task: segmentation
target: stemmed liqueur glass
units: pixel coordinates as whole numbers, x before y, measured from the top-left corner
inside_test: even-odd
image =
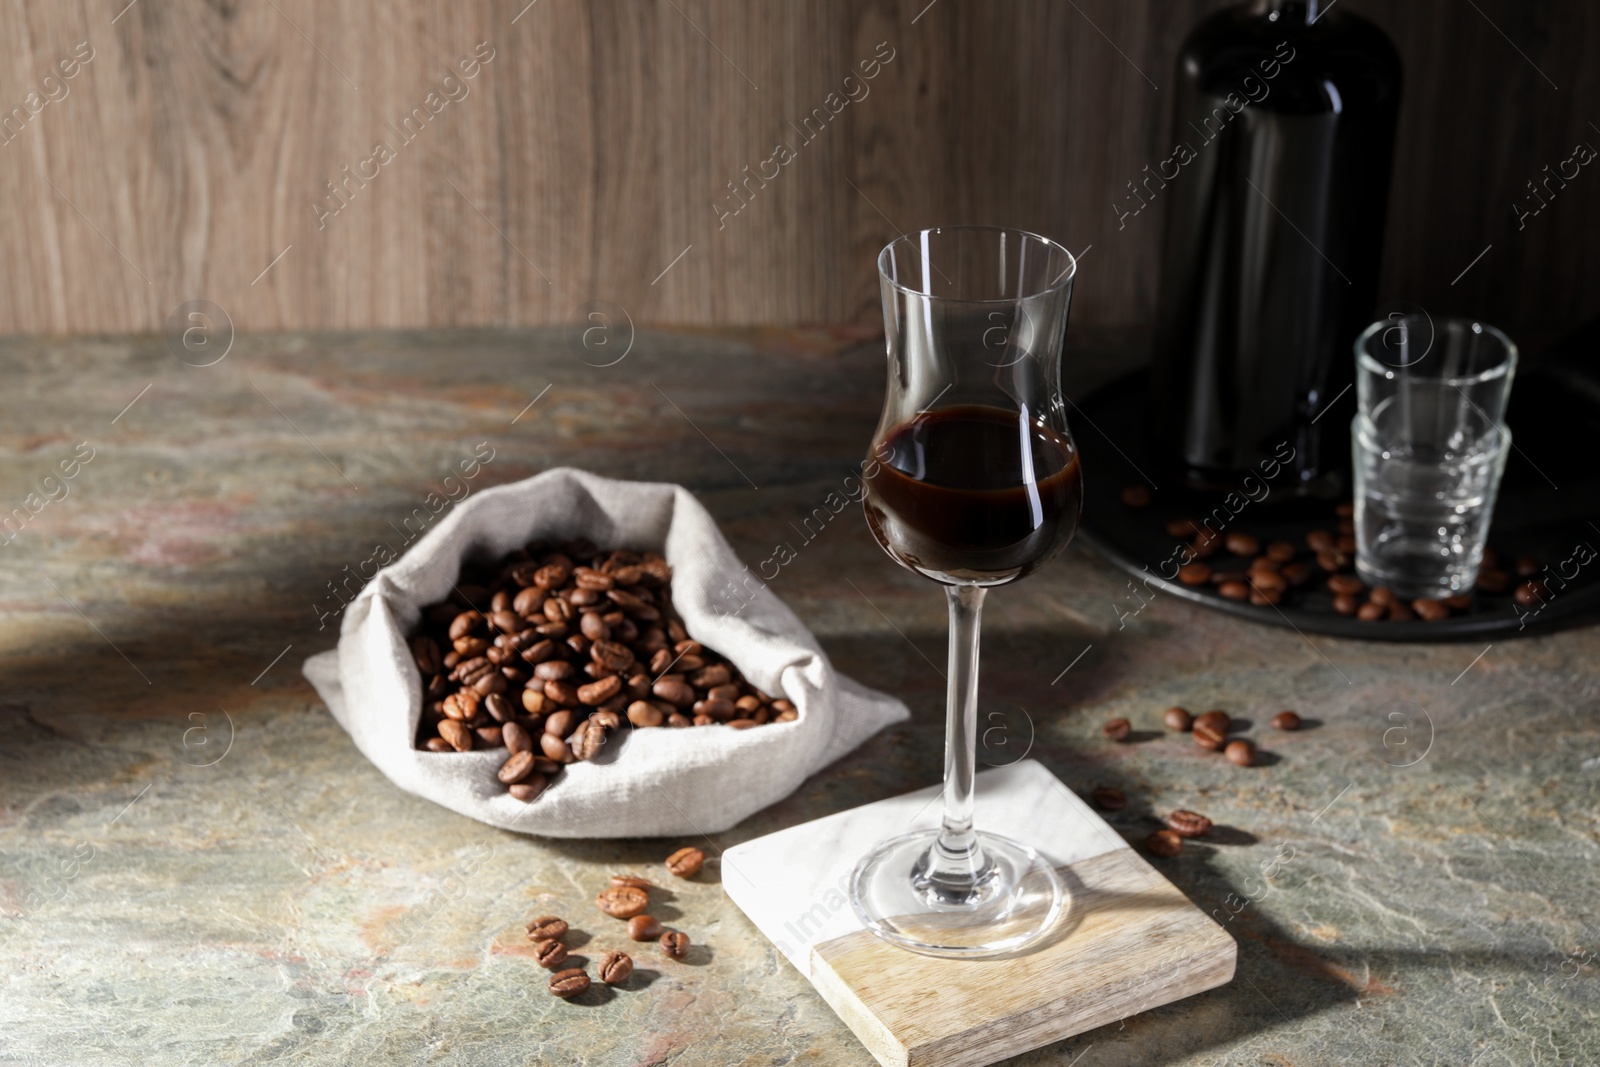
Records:
[[[1078,454],[1068,429],[1058,374],[1076,260],[1063,246],[1035,234],[994,227],[945,227],[904,235],[884,248],[878,259],[888,358],[888,393],[863,473],[867,522],[880,544],[899,564],[946,586],[950,618],[943,825],[882,841],[854,868],[851,901],[865,925],[883,939],[931,955],[974,957],[1016,952],[1050,931],[1062,911],[1064,894],[1052,866],[1027,844],[973,828],[980,616],[987,589],[1023,578],[1060,551],[1075,533],[1082,507]]]

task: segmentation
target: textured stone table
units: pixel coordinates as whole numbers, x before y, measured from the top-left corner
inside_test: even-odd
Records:
[[[882,390],[878,350],[845,332],[639,335],[621,363],[593,368],[566,333],[244,338],[214,367],[184,366],[159,339],[0,343],[0,513],[11,516],[3,571],[5,691],[0,709],[0,1062],[36,1064],[860,1064],[868,1061],[852,1036],[720,892],[715,850],[751,836],[938,780],[942,731],[943,605],[934,588],[890,563],[853,509],[824,525],[811,516],[860,458]],[[1021,1057],[1017,1064],[1439,1065],[1600,1063],[1600,731],[1594,630],[1479,646],[1379,646],[1254,627],[1161,597],[1119,630],[1120,573],[1076,547],[1034,579],[991,596],[985,645],[986,757],[999,763],[1030,752],[1076,789],[1118,784],[1136,801],[1112,823],[1137,841],[1172,807],[1201,809],[1223,829],[1161,869],[1240,941],[1239,976],[1230,986]],[[612,475],[681,481],[699,494],[749,563],[796,550],[770,584],[816,631],[842,670],[906,698],[915,717],[817,776],[786,801],[702,845],[714,860],[660,912],[703,946],[681,966],[642,955],[639,987],[574,1005],[550,998],[520,932],[531,913],[565,912],[598,941],[611,934],[589,902],[609,871],[655,865],[675,841],[544,842],[482,827],[394,789],[360,757],[297,673],[303,657],[334,644],[332,583],[344,581],[480,441],[495,449],[474,489],[566,462]],[[1221,706],[1253,722],[1269,764],[1242,771],[1158,731],[1161,708]],[[1128,348],[1073,339],[1069,387],[1078,393],[1128,362]],[[1273,736],[1264,720],[1281,707],[1297,707],[1316,728]],[[1118,747],[1099,738],[1100,722],[1128,715],[1141,740]]]

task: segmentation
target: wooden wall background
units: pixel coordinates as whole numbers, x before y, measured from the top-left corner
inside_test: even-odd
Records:
[[[239,330],[516,325],[574,321],[584,301],[611,300],[640,323],[869,322],[877,314],[873,254],[895,232],[945,221],[995,221],[1038,229],[1088,252],[1075,299],[1079,324],[1141,324],[1152,310],[1161,203],[1119,228],[1111,203],[1143,166],[1167,155],[1173,55],[1182,36],[1212,0],[535,0],[205,0],[0,0],[0,115],[61,90],[0,147],[0,332],[82,333],[157,330],[179,302],[203,297],[226,307]],[[1511,207],[1526,183],[1586,140],[1600,148],[1600,7],[1589,0],[1341,0],[1385,26],[1402,51],[1407,77],[1382,293],[1519,327],[1558,329],[1600,309],[1600,166],[1589,167],[1519,233]],[[895,58],[745,209],[720,223],[714,204],[844,78],[883,41]],[[385,127],[419,104],[480,41],[495,54],[409,145]],[[397,155],[320,229],[311,205],[384,139]],[[61,86],[40,82],[83,39],[94,57]]]

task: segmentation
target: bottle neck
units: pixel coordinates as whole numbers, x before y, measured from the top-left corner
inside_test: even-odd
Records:
[[[1297,25],[1310,25],[1316,21],[1329,5],[1323,0],[1252,0],[1250,7],[1253,14],[1263,16],[1276,23],[1287,23]]]

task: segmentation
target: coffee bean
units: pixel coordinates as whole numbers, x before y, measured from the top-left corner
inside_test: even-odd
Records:
[[[630,722],[636,727],[654,727],[662,725],[665,717],[661,710],[655,705],[643,700],[631,702],[627,709],[627,715]]]
[[[1252,573],[1251,581],[1256,591],[1263,594],[1276,593],[1281,593],[1288,583],[1280,574],[1269,571],[1257,571]]]
[[[502,729],[502,739],[508,750],[514,754],[524,752],[532,753],[533,748],[533,740],[526,729],[518,722],[508,722]]]
[[[693,688],[680,679],[675,679],[675,676],[667,675],[653,685],[652,691],[655,696],[679,708],[687,707],[695,701],[695,694]]]
[[[1361,593],[1365,587],[1363,582],[1358,577],[1348,574],[1334,574],[1327,579],[1327,586],[1330,591],[1336,594],[1348,594],[1353,595]]]
[[[1188,538],[1194,536],[1198,529],[1194,521],[1190,519],[1175,519],[1166,523],[1165,530],[1168,536],[1176,538]]]
[[[474,692],[470,690],[462,690],[445,698],[442,708],[443,713],[450,719],[464,721],[473,718],[477,713],[481,698]]]
[[[442,737],[436,736],[427,739],[424,744],[425,750],[432,752],[452,752],[456,751],[452,745]]]
[[[1356,613],[1358,618],[1363,621],[1376,621],[1384,618],[1388,610],[1382,605],[1369,601],[1360,605]]]
[[[508,789],[509,794],[519,801],[530,802],[538,797],[549,784],[549,779],[545,774],[536,772],[530,775],[521,782],[511,785]]]
[[[438,729],[440,737],[446,741],[458,752],[470,751],[473,747],[474,736],[471,730],[462,722],[452,719],[446,719],[439,723]]]
[[[1241,581],[1232,581],[1224,583],[1218,587],[1217,592],[1223,597],[1231,600],[1242,601],[1248,599],[1251,593],[1249,586]]]
[[[611,638],[611,629],[598,612],[587,612],[582,615],[580,622],[580,629],[584,637],[595,643],[606,642]]]
[[[1167,709],[1164,715],[1164,723],[1169,730],[1180,732],[1187,732],[1193,726],[1193,717],[1187,709],[1179,706],[1175,706]]]
[[[596,900],[597,907],[606,914],[615,918],[628,919],[643,913],[648,905],[648,895],[644,890],[631,886],[612,886],[598,894]]]
[[[1336,539],[1335,546],[1336,551],[1347,556],[1357,552],[1358,543],[1352,532],[1344,532]]]
[[[1227,534],[1224,542],[1227,550],[1235,556],[1250,557],[1258,555],[1262,549],[1259,539],[1241,531],[1235,531]]]
[[[497,726],[474,727],[474,733],[481,744],[477,747],[491,748],[502,747],[502,736],[501,727]]]
[[[1541,566],[1535,558],[1529,555],[1520,555],[1514,562],[1512,570],[1518,577],[1527,578],[1532,578],[1541,573]]]
[[[1334,597],[1332,603],[1334,611],[1342,615],[1348,616],[1356,614],[1360,606],[1359,602],[1354,595],[1346,594],[1341,594]]]
[[[551,735],[564,739],[571,731],[576,722],[576,714],[570,710],[562,710],[551,713],[544,722],[544,731],[547,735]]]
[[[1226,743],[1226,736],[1223,732],[1208,724],[1202,724],[1197,721],[1192,731],[1192,737],[1198,746],[1209,751],[1220,751]]]
[[[561,967],[568,957],[567,949],[559,940],[540,940],[534,943],[533,955],[538,964],[548,969],[555,970]]]
[[[1223,734],[1227,733],[1232,727],[1232,722],[1230,717],[1226,712],[1219,709],[1213,709],[1203,713],[1194,720],[1194,726],[1205,725]]]
[[[1169,829],[1183,838],[1196,838],[1206,835],[1214,827],[1211,819],[1187,809],[1179,809],[1169,814],[1165,820]]]
[[[1334,509],[1337,517],[1344,518],[1348,518],[1354,515],[1354,504],[1348,501],[1337,504]]]
[[[1146,847],[1149,852],[1158,857],[1167,858],[1175,856],[1181,851],[1183,843],[1181,836],[1169,829],[1152,832],[1146,839]]]
[[[660,936],[659,943],[664,954],[674,960],[681,960],[687,956],[690,949],[690,940],[688,936],[679,931],[670,931]]]
[[[662,927],[658,920],[647,914],[639,914],[628,920],[627,934],[634,941],[650,941],[657,940],[662,932]]]
[[[1211,575],[1211,569],[1206,563],[1193,562],[1179,568],[1178,577],[1181,582],[1188,585],[1202,585],[1207,583]]]
[[[724,664],[716,664],[704,668],[693,674],[689,680],[694,686],[706,688],[727,684],[731,677],[728,666]]]
[[[686,847],[673,852],[665,861],[666,868],[675,876],[686,879],[692,878],[701,871],[705,858],[702,851],[694,847]]]
[[[542,734],[539,739],[540,748],[544,755],[549,759],[563,764],[573,762],[574,758],[566,742],[557,735],[546,732]]]
[[[523,750],[514,753],[506,760],[497,773],[498,780],[507,785],[519,782],[526,778],[533,770],[534,757],[531,751]]]
[[[582,969],[572,968],[555,973],[550,979],[549,988],[551,993],[564,999],[570,999],[587,992],[591,984],[589,977]]]
[[[1276,541],[1269,544],[1265,549],[1267,557],[1277,562],[1286,563],[1294,559],[1298,552],[1292,543],[1285,541]]]
[[[1464,594],[1457,594],[1444,598],[1442,602],[1452,611],[1464,611],[1469,609],[1473,603],[1470,595]]]
[[[1229,742],[1224,751],[1225,757],[1231,762],[1242,767],[1250,766],[1255,762],[1256,750],[1254,743],[1246,739],[1241,738]]]
[[[609,669],[620,673],[628,671],[636,661],[635,655],[627,646],[617,642],[601,640],[595,642],[589,653],[594,661]]]
[[[1278,713],[1271,719],[1271,725],[1278,730],[1287,731],[1295,731],[1301,728],[1302,718],[1294,710],[1286,710]]]
[[[1222,543],[1221,538],[1202,530],[1198,532],[1196,536],[1189,546],[1190,551],[1194,557],[1202,559],[1208,558],[1214,555],[1220,550]]]
[[[1282,572],[1283,576],[1290,586],[1297,588],[1306,584],[1313,578],[1313,570],[1303,562],[1291,562],[1283,567]]]
[[[1308,548],[1317,553],[1333,551],[1335,543],[1335,538],[1333,532],[1323,529],[1317,529],[1307,534],[1305,540]]]
[[[542,639],[524,648],[520,655],[525,662],[532,664],[538,664],[550,659],[558,653],[554,640]]]
[[[1386,608],[1393,604],[1398,602],[1398,596],[1389,588],[1380,586],[1371,590],[1368,597],[1370,602]]]
[[[640,876],[628,874],[615,874],[609,877],[609,881],[612,886],[629,886],[647,891],[654,888],[654,883]]]
[[[1388,607],[1388,619],[1392,621],[1410,621],[1415,618],[1415,614],[1409,605],[1398,601]]]
[[[1416,615],[1426,621],[1438,621],[1448,618],[1450,614],[1450,609],[1441,599],[1419,598],[1412,602],[1411,606]]]
[[[1548,591],[1544,582],[1536,579],[1522,583],[1514,590],[1513,599],[1516,604],[1525,607],[1542,606],[1547,598]]]
[[[529,939],[535,941],[550,939],[559,939],[565,936],[569,928],[565,920],[555,916],[541,916],[528,923],[526,928]]]
[[[1151,501],[1151,491],[1143,484],[1132,484],[1123,488],[1120,495],[1122,503],[1127,507],[1133,509],[1140,509],[1148,506]]]
[[[1260,607],[1276,605],[1281,602],[1282,594],[1281,590],[1273,589],[1252,589],[1249,600],[1252,605]]]
[[[687,727],[692,725],[692,720],[681,714],[676,712],[672,712],[667,717],[666,724],[668,727],[677,728]]]
[[[533,670],[533,676],[538,679],[546,681],[554,680],[558,681],[570,678],[574,673],[574,667],[569,661],[561,659],[559,660],[550,660],[537,664]]]
[[[618,950],[611,950],[606,953],[597,966],[597,973],[603,983],[609,985],[620,985],[628,980],[633,972],[633,962],[630,956]]]
[[[589,718],[579,725],[569,741],[569,746],[574,757],[581,761],[593,760],[603,749],[607,740],[606,728],[594,718]]]
[[[1317,565],[1323,570],[1330,573],[1340,571],[1350,563],[1347,555],[1332,550],[1317,552],[1316,559]]]
[[[433,638],[425,635],[419,635],[411,639],[410,646],[417,666],[424,676],[438,675],[442,668],[442,658],[438,644]]]
[[[1127,718],[1114,718],[1105,722],[1102,727],[1102,733],[1106,738],[1115,742],[1125,742],[1131,734],[1131,726]]]
[[[1102,786],[1094,789],[1089,796],[1093,806],[1102,811],[1111,812],[1119,811],[1125,808],[1127,804],[1127,799],[1123,791],[1115,788]]]
[[[583,704],[593,706],[601,705],[621,693],[623,686],[622,678],[613,675],[579,687],[577,693],[579,701]]]
[[[450,623],[448,631],[449,637],[452,642],[477,632],[485,621],[481,612],[474,610],[468,610],[457,615],[454,620]]]

